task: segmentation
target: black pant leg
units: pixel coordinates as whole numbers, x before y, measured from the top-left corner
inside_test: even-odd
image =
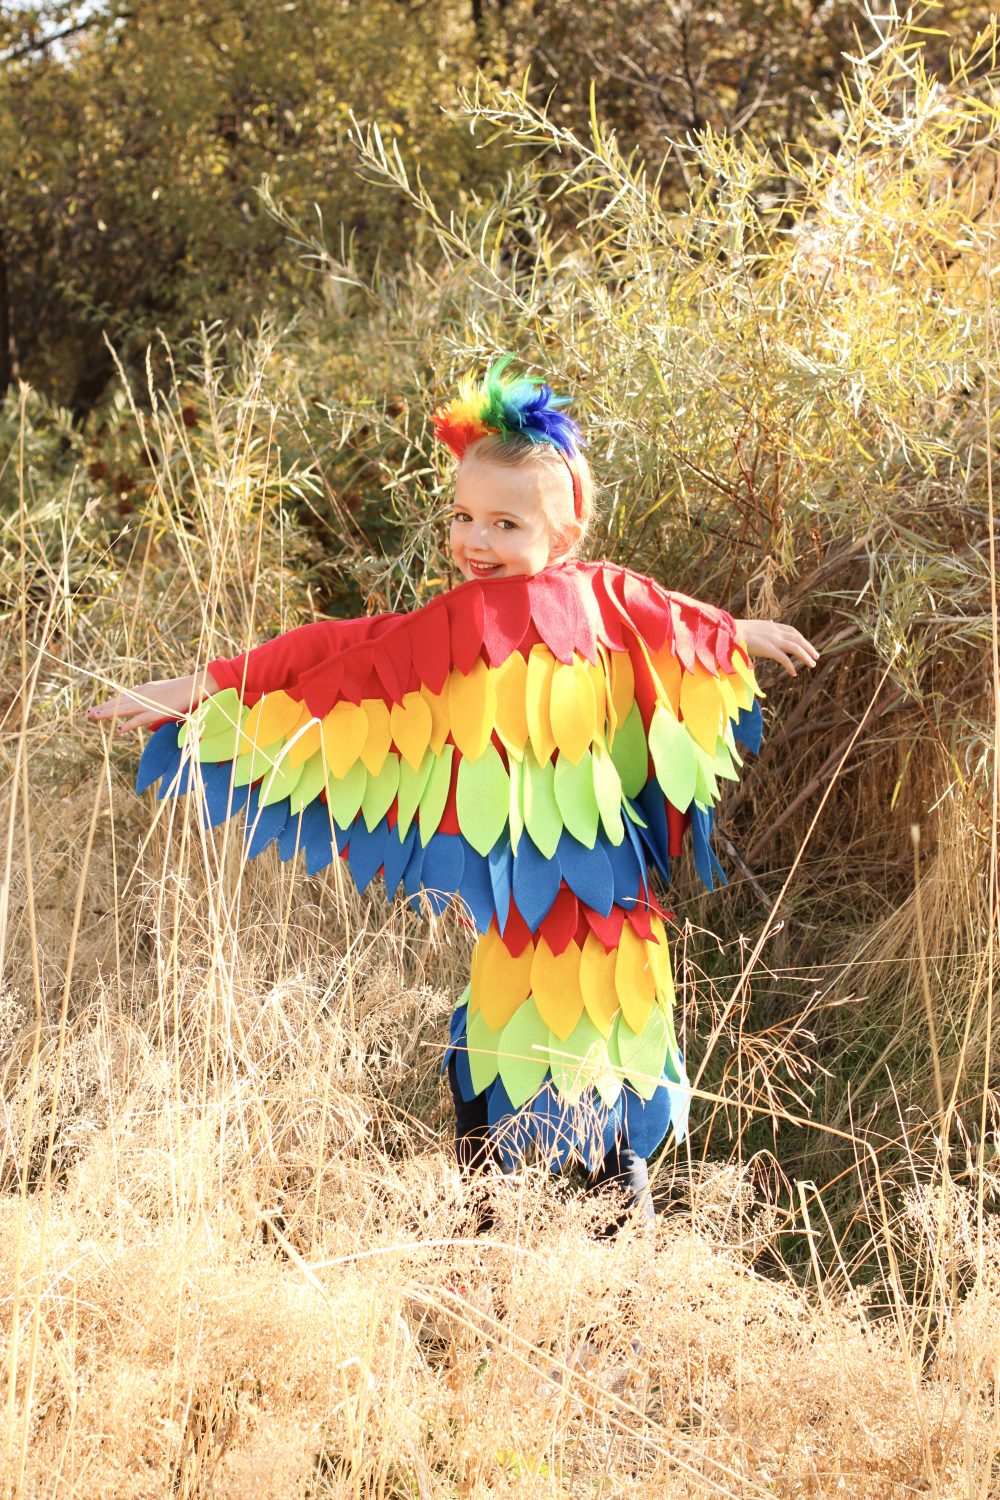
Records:
[[[599,1193],[612,1189],[625,1195],[625,1202],[621,1210],[600,1233],[600,1237],[611,1237],[622,1227],[635,1209],[647,1220],[653,1221],[654,1211],[646,1161],[625,1144],[616,1144],[606,1155],[600,1168],[587,1179],[587,1191]]]
[[[470,1102],[464,1099],[459,1088],[455,1062],[453,1057],[448,1063],[447,1072],[455,1109],[456,1155],[461,1176],[467,1183],[485,1170],[506,1171],[504,1163],[489,1133],[487,1101],[485,1094],[476,1095]],[[473,1203],[476,1234],[487,1233],[493,1227],[494,1219],[485,1193],[479,1193]]]

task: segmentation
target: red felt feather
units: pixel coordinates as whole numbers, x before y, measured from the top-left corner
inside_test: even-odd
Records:
[[[667,638],[670,623],[668,606],[666,600],[650,581],[624,571],[619,577],[618,583],[625,612],[636,634],[654,653],[660,650]]]
[[[334,656],[328,661],[315,668],[302,679],[300,683],[303,699],[312,714],[320,718],[324,717],[343,696],[344,663],[343,658]]]
[[[611,570],[602,570],[593,574],[592,579],[594,594],[601,620],[601,639],[612,650],[623,651],[626,646],[623,630],[624,622],[620,606],[611,591],[610,580]]]
[[[576,599],[576,580],[571,573],[567,578],[563,574],[544,573],[529,580],[532,620],[542,640],[556,659],[564,663],[572,662],[578,615]]]
[[[485,608],[482,589],[478,583],[468,583],[447,596],[451,646],[451,665],[466,676],[471,671],[482,650],[483,642]]]
[[[442,596],[410,616],[408,633],[410,641],[412,664],[418,678],[432,693],[440,693],[450,670],[450,644],[451,638],[447,596]]]
[[[534,936],[513,901],[510,905],[508,918],[503,932],[502,941],[513,957],[519,957],[529,943],[533,942]],[[490,929],[499,935],[495,917]]]
[[[673,625],[673,641],[674,653],[688,672],[695,671],[696,652],[692,624],[679,600],[675,599],[670,602]]]
[[[680,857],[683,851],[683,836],[691,821],[689,810],[681,813],[669,800],[666,805],[668,832],[668,853],[673,858]]]
[[[500,666],[520,647],[531,622],[531,599],[527,579],[520,577],[502,581],[502,588],[488,587],[485,599],[483,642],[488,660],[492,666]]]
[[[564,883],[560,888],[550,910],[542,921],[539,929],[555,955],[563,953],[573,939],[577,930],[579,909],[577,897]]]
[[[590,908],[585,908],[587,920],[592,930],[608,952],[618,945],[626,913],[622,907],[613,904],[607,916],[603,916]]]

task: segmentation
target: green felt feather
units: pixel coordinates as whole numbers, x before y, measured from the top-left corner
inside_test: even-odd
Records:
[[[731,751],[725,740],[721,736],[717,739],[714,763],[714,771],[716,775],[731,781],[738,781],[739,775],[734,763]]]
[[[177,744],[182,747],[189,742],[193,733],[199,744],[199,759],[203,761],[234,760],[239,731],[250,710],[242,705],[236,689],[229,688],[209,697],[187,718],[178,731]],[[212,752],[217,748],[214,742],[221,741],[222,747],[219,753],[202,753],[202,742],[212,742]]]
[[[456,793],[456,809],[461,833],[477,852],[486,857],[502,836],[508,824],[511,795],[510,779],[501,756],[491,742],[474,762],[463,757],[458,769]]]
[[[389,752],[380,770],[376,776],[369,773],[361,805],[361,809],[368,830],[372,831],[385,816],[398,792],[400,773],[400,757],[393,752]]]
[[[667,799],[681,812],[688,810],[696,791],[700,763],[697,753],[698,748],[687,729],[676,719],[671,711],[662,705],[657,705],[653,713],[649,731],[649,746],[653,759],[657,780]]]
[[[256,746],[252,750],[238,756],[235,762],[233,781],[235,787],[247,786],[272,772],[277,764],[278,748],[265,750]]]
[[[655,1004],[642,1031],[638,1036],[628,1025],[623,1017],[619,1017],[616,1038],[617,1051],[622,1072],[639,1095],[647,1101],[652,1098],[661,1079],[668,1046],[667,1026],[663,1010]]]
[[[368,773],[360,759],[351,766],[343,777],[335,777],[330,773],[327,782],[327,799],[334,822],[341,828],[348,828],[353,824],[361,807],[367,783]]]
[[[628,714],[615,733],[610,752],[611,757],[620,777],[624,794],[630,797],[636,796],[646,784],[648,775],[648,751],[644,726],[638,704],[634,702]]]
[[[563,820],[555,795],[555,769],[550,761],[540,766],[532,749],[526,748],[522,764],[523,777],[522,792],[525,825],[534,844],[547,859],[553,858],[563,830]]]
[[[291,764],[290,757],[286,754],[276,763],[272,772],[265,776],[261,784],[258,805],[262,808],[272,805],[291,795],[301,779],[303,766]]]
[[[611,843],[616,846],[621,844],[625,836],[622,814],[622,798],[623,792],[621,780],[612,758],[605,747],[598,743],[593,746],[592,763],[594,792],[604,830]]]
[[[643,829],[647,827],[647,823],[628,800],[623,798],[622,806],[622,810],[624,814],[634,826]]]
[[[419,806],[420,837],[422,845],[426,845],[440,823],[450,790],[454,747],[446,744],[434,761]]]
[[[213,737],[229,729],[240,728],[251,710],[242,704],[238,691],[231,687],[220,691],[208,697],[198,710],[201,715],[201,732],[204,736]]]
[[[567,756],[560,754],[556,760],[554,783],[557,804],[565,826],[578,841],[592,850],[595,846],[600,815],[595,792],[592,757],[588,750],[575,765]]]
[[[510,757],[508,766],[509,776],[509,795],[508,818],[512,853],[516,855],[521,836],[524,829],[523,798],[523,770],[521,760]]]
[[[548,1069],[547,1045],[549,1029],[542,1019],[533,1000],[529,999],[520,1006],[502,1030],[497,1048],[500,1076],[513,1105],[518,1108],[535,1094],[542,1083]]]
[[[222,732],[209,737],[203,735],[198,742],[198,758],[203,764],[224,762],[234,760],[240,730],[231,726]]]
[[[290,797],[290,809],[293,814],[300,812],[315,799],[326,786],[326,771],[321,753],[317,752],[306,761],[302,769],[302,775]]]
[[[400,763],[400,771],[397,810],[397,823],[400,840],[405,839],[427,785],[436,757],[432,749],[427,749],[417,770],[404,760]]]
[[[468,1057],[473,1086],[477,1093],[481,1093],[495,1080],[498,1070],[498,1034],[488,1027],[481,1012],[477,1012],[467,1020]]]
[[[711,807],[719,799],[719,788],[714,772],[714,758],[692,741],[696,759],[696,768],[694,792],[694,799],[701,804]]]
[[[550,1064],[553,1083],[560,1096],[566,1103],[577,1104],[587,1088],[596,1087],[606,1103],[613,1103],[622,1086],[610,1066],[606,1041],[585,1012],[569,1037],[563,1041],[550,1032],[548,1041]]]

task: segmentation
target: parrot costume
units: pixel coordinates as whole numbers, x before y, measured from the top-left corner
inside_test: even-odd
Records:
[[[285,861],[301,852],[309,875],[342,857],[361,892],[380,874],[387,890],[438,912],[457,901],[477,931],[469,983],[452,1016],[449,1048],[464,1099],[486,1094],[490,1132],[505,1160],[513,1161],[533,1144],[554,1167],[576,1160],[590,1168],[616,1140],[649,1157],[672,1127],[678,1141],[685,1132],[690,1092],[673,1022],[674,992],[663,913],[650,886],[654,871],[664,882],[689,835],[697,873],[708,888],[725,878],[710,842],[720,779],[736,780],[742,763],[736,743],[756,752],[761,736],[760,690],[730,614],[671,591],[622,566],[570,559],[533,574],[468,581],[411,612],[305,625],[234,658],[209,663],[220,689],[183,721],[162,724],[140,757],[137,791],[159,784],[159,797],[192,794],[210,827],[242,812],[250,858],[274,844]],[[470,390],[434,416],[438,431],[458,454],[485,432],[512,431],[559,446],[572,473],[574,428],[546,387],[532,381],[501,381],[495,366],[479,396]],[[486,404],[491,382],[510,398],[506,412]],[[559,421],[536,436],[531,425],[539,413]]]

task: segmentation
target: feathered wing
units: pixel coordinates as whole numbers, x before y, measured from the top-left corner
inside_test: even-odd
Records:
[[[730,616],[610,564],[569,563],[532,577],[468,583],[408,615],[303,627],[240,658],[210,664],[222,688],[183,724],[166,724],[153,735],[139,764],[138,789],[160,782],[160,796],[198,789],[205,820],[213,825],[242,809],[249,856],[275,842],[284,860],[302,850],[311,874],[341,854],[361,890],[380,872],[389,893],[424,894],[436,911],[459,897],[479,931],[469,988],[453,1016],[451,1044],[463,1093],[487,1093],[492,1126],[513,1155],[529,1136],[557,1162],[574,1152],[592,1164],[621,1132],[647,1156],[672,1126],[682,1135],[687,1104],[683,1064],[673,1028],[673,989],[663,917],[648,887],[650,867],[666,879],[689,825],[697,871],[708,887],[723,874],[710,844],[719,779],[737,779],[738,742],[756,751],[761,736],[759,688]]]

